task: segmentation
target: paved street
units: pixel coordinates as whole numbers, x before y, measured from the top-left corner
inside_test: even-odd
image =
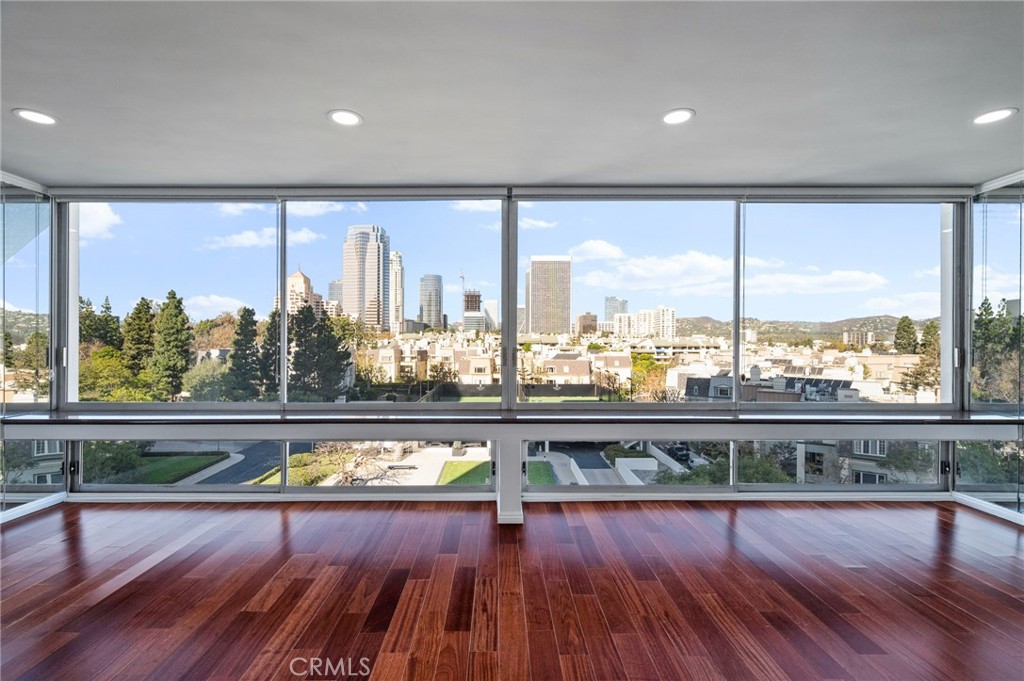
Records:
[[[265,441],[255,443],[238,451],[246,458],[236,464],[228,468],[202,480],[198,484],[208,485],[213,484],[243,484],[255,478],[280,465],[280,450],[278,441]],[[291,450],[292,454],[310,451],[310,443],[293,443]]]

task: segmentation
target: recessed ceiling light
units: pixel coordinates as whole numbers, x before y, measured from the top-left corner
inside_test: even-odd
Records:
[[[695,111],[687,108],[681,108],[679,109],[675,109],[665,114],[663,118],[664,123],[671,125],[675,125],[683,123],[695,116]]]
[[[20,108],[12,109],[12,113],[13,113],[23,119],[34,123],[46,125],[53,125],[57,123],[57,119],[51,115],[30,109]]]
[[[331,111],[328,114],[329,118],[339,125],[348,126],[356,126],[361,124],[363,119],[358,113],[348,110],[339,109]]]
[[[1018,108],[1003,108],[980,115],[973,119],[973,124],[987,124],[999,121],[1009,117],[1018,112]]]

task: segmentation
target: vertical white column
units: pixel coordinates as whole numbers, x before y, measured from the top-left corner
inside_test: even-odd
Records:
[[[79,305],[80,285],[79,276],[80,212],[78,203],[70,202],[67,206],[68,223],[67,256],[68,268],[67,272],[66,323],[66,388],[65,399],[69,402],[77,402],[79,395],[79,351],[78,347],[79,331]]]
[[[497,473],[496,487],[497,495],[497,520],[499,524],[522,524],[524,520],[522,498],[522,465],[523,460],[522,443],[521,439],[505,437],[496,441]]]
[[[951,203],[944,203],[940,205],[941,214],[940,223],[940,270],[941,274],[940,291],[940,401],[949,402],[953,400],[955,380],[956,360],[953,353],[957,345],[955,339],[954,290],[957,279],[957,271],[966,272],[966,268],[958,268],[954,259],[954,239],[955,205]],[[966,282],[961,290],[967,290],[970,282]],[[964,323],[970,324],[969,317]]]

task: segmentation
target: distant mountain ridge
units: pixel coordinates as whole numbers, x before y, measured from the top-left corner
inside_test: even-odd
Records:
[[[824,322],[773,320],[762,320],[747,317],[743,319],[743,329],[755,331],[761,336],[770,336],[783,339],[810,335],[841,338],[843,332],[870,332],[875,334],[877,340],[884,340],[894,335],[900,317],[889,315],[877,315]],[[684,317],[676,319],[676,330],[678,335],[689,336],[695,335],[726,336],[731,334],[731,322],[720,321],[706,316],[699,317]],[[914,326],[921,330],[930,319],[914,320]]]

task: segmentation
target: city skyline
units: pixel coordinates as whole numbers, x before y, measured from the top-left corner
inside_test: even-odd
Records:
[[[882,314],[923,318],[938,315],[938,206],[930,204],[840,205],[800,204],[759,204],[747,206],[745,316],[774,319],[829,321]],[[631,310],[674,306],[678,317],[709,316],[723,321],[732,318],[732,202],[619,202],[528,202],[520,205],[518,306],[524,304],[524,273],[532,254],[566,253],[573,256],[572,317],[589,311],[601,315],[606,296],[628,299]],[[123,317],[141,296],[160,301],[174,288],[195,321],[246,305],[265,318],[276,293],[276,207],[272,204],[114,204],[82,204],[81,293],[97,306],[109,295],[115,313]],[[408,280],[435,272],[451,283],[464,273],[467,288],[480,289],[484,299],[500,298],[500,246],[497,201],[432,201],[424,202],[289,203],[288,272],[302,268],[322,295],[339,276],[339,254],[348,226],[360,223],[381,224],[392,236],[393,248],[402,252]],[[990,251],[984,268],[976,266],[976,281],[983,279],[991,300],[1019,297],[1018,265],[1008,232],[1016,225],[1008,214],[1005,220],[990,221]],[[8,308],[33,309],[34,300],[20,300],[18,281],[24,251],[9,261],[5,299]],[[447,283],[444,292],[444,309],[461,309],[462,285]],[[818,247],[821,229],[840,230],[846,240],[827,249]],[[406,295],[405,319],[416,319],[419,299]],[[458,255],[452,255],[450,244],[459,243]]]

